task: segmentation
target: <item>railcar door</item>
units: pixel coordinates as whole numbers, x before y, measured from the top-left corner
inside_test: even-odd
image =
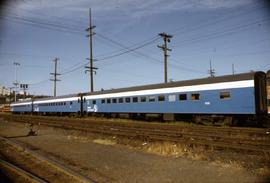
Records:
[[[270,69],[267,73],[267,105],[268,115],[270,115]]]
[[[267,110],[266,89],[266,74],[262,72],[258,72],[254,74],[255,86],[255,96],[256,110],[256,114],[259,116],[265,116],[267,114]]]

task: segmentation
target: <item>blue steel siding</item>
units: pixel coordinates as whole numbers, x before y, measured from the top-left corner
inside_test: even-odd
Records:
[[[191,113],[230,114],[255,114],[255,101],[254,90],[253,86],[248,88],[241,88],[221,90],[201,91],[189,92],[185,92],[187,95],[187,100],[183,101],[179,101],[179,93],[165,94],[165,101],[158,101],[158,95],[150,95],[155,97],[155,102],[149,102],[149,96],[146,96],[147,100],[146,102],[142,102],[132,103],[132,97],[130,95],[131,101],[130,103],[118,103],[102,104],[101,99],[97,99],[95,105],[91,102],[94,100],[88,100],[85,102],[83,104],[84,111],[93,112],[111,112],[115,113],[119,112],[126,113]],[[70,106],[70,101],[66,101],[66,105],[52,106],[43,106],[39,104],[34,104],[34,111],[39,112],[76,112],[80,111],[80,103],[75,99]],[[31,105],[21,106],[22,107],[14,106],[12,108],[14,112],[31,112],[32,108]],[[220,91],[229,91],[231,96],[230,99],[220,99]],[[200,100],[195,101],[191,100],[191,93],[200,93]],[[168,102],[168,95],[176,95],[176,101],[172,102]],[[137,96],[139,98],[141,97]]]
[[[149,96],[147,96],[147,102],[143,103],[141,102],[133,103],[131,99],[131,103],[120,103],[112,104],[114,103],[106,104],[101,104],[101,99],[98,99],[96,105],[98,109],[97,113],[98,112],[112,112],[135,113],[205,113],[228,114],[255,114],[255,103],[254,90],[253,86],[248,88],[243,88],[220,90],[203,91],[195,92],[186,92],[187,96],[188,97],[186,101],[179,101],[179,93],[169,94],[165,94],[165,101],[158,101],[158,95],[151,95],[155,97],[155,102],[149,102]],[[220,91],[230,91],[231,99],[220,99]],[[191,93],[200,93],[200,99],[196,101],[191,100]],[[168,95],[176,95],[176,101],[172,102],[168,101]],[[93,108],[94,106],[90,101],[90,107]]]
[[[72,104],[70,104],[71,101],[66,101],[66,105],[58,105],[50,106],[46,106],[39,104],[34,104],[34,111],[37,112],[76,112],[80,111],[80,105],[77,101],[73,101],[72,100]]]
[[[29,105],[17,106],[13,106],[11,107],[11,111],[16,112],[31,112],[32,110],[31,104],[27,104]]]

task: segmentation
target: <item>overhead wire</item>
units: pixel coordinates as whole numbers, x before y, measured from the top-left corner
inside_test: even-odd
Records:
[[[206,40],[218,37],[221,37],[228,34],[232,33],[236,31],[242,30],[249,29],[250,26],[252,26],[256,25],[260,23],[269,22],[270,20],[270,18],[268,18],[266,19],[257,20],[251,23],[240,25],[233,27],[231,27],[221,31],[218,31],[207,34],[203,36],[201,36],[201,35],[194,38],[182,40],[178,42],[182,42],[180,43],[173,46],[172,46],[173,48],[186,45],[189,44],[203,40]]]
[[[148,58],[156,62],[162,63],[163,61],[156,59],[144,54],[140,53],[139,54],[136,50],[148,45],[146,43],[142,45],[135,47],[130,48],[107,37],[102,36],[104,35],[97,34],[97,36],[102,37],[102,38],[115,44],[122,47],[123,48],[115,52],[115,54],[110,53],[108,56],[104,56],[99,59],[99,61],[106,60],[119,56],[123,55],[127,53],[135,52],[137,54],[146,58]],[[83,31],[69,27],[68,26],[59,24],[42,22],[43,23],[38,22],[34,20],[17,17],[16,16],[12,18],[18,21],[21,21],[40,26],[43,28],[52,29],[50,30],[55,30],[62,31],[64,30],[71,33],[80,34],[80,35],[84,34],[84,31]],[[64,73],[64,74],[69,73],[78,69],[84,66],[85,64],[79,66],[65,72]],[[223,21],[228,19],[230,18],[226,18],[221,20],[223,20]],[[191,40],[192,41],[194,41],[197,39],[193,40],[195,39]],[[186,41],[190,41],[190,40],[183,40]],[[149,44],[151,44],[150,41]],[[209,36],[211,35],[206,35]],[[154,39],[153,42],[154,44]]]
[[[99,58],[96,59],[99,61],[101,61],[111,59],[115,57],[117,57],[127,53],[136,51],[137,50],[153,43],[157,41],[158,40],[160,39],[158,37],[154,39],[144,43],[138,46],[136,46],[132,48],[125,47],[125,50],[121,52],[107,56]]]
[[[222,17],[217,19],[214,22],[212,19],[208,19],[207,22],[201,20],[199,24],[193,24],[190,26],[188,26],[180,27],[170,31],[173,35],[187,33],[185,32],[191,33],[189,32],[200,30],[203,28],[207,28],[210,26],[216,25],[220,23],[228,20],[232,20],[232,19],[241,17],[244,15],[256,12],[257,11],[266,8],[264,6],[258,7],[253,7],[247,10],[241,11],[242,10],[236,12],[236,14],[232,14],[228,13],[225,15],[229,14],[229,16]],[[233,12],[235,12],[234,10]]]

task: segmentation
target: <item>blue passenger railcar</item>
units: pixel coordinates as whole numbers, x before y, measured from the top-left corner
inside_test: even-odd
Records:
[[[86,108],[83,109],[87,112],[108,113],[153,113],[190,114],[226,114],[249,115],[261,114],[266,112],[266,103],[265,74],[262,72],[257,72],[255,73],[250,73],[201,79],[176,82],[164,84],[149,85],[140,87],[135,87],[98,92],[87,94],[84,96],[88,102]]]
[[[61,97],[48,99],[36,101],[33,102],[33,111],[37,113],[39,112],[46,113],[75,113],[79,111],[80,111],[80,105],[77,101],[78,99],[79,98],[75,96],[73,97]]]
[[[241,74],[207,78],[175,82],[134,87],[102,91],[52,98],[35,100],[31,102],[11,104],[12,112],[28,112],[30,111],[38,113],[70,113],[91,114],[95,113],[100,114],[131,114],[132,116],[150,114],[161,114],[159,115],[170,114],[174,118],[175,116],[188,115],[192,116],[197,115],[204,115],[259,116],[267,114],[266,79],[265,73],[261,72],[254,72]]]

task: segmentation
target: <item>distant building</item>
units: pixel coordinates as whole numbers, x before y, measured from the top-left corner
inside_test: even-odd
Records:
[[[9,88],[2,86],[0,86],[0,95],[2,96],[6,96],[10,95],[10,91]]]

